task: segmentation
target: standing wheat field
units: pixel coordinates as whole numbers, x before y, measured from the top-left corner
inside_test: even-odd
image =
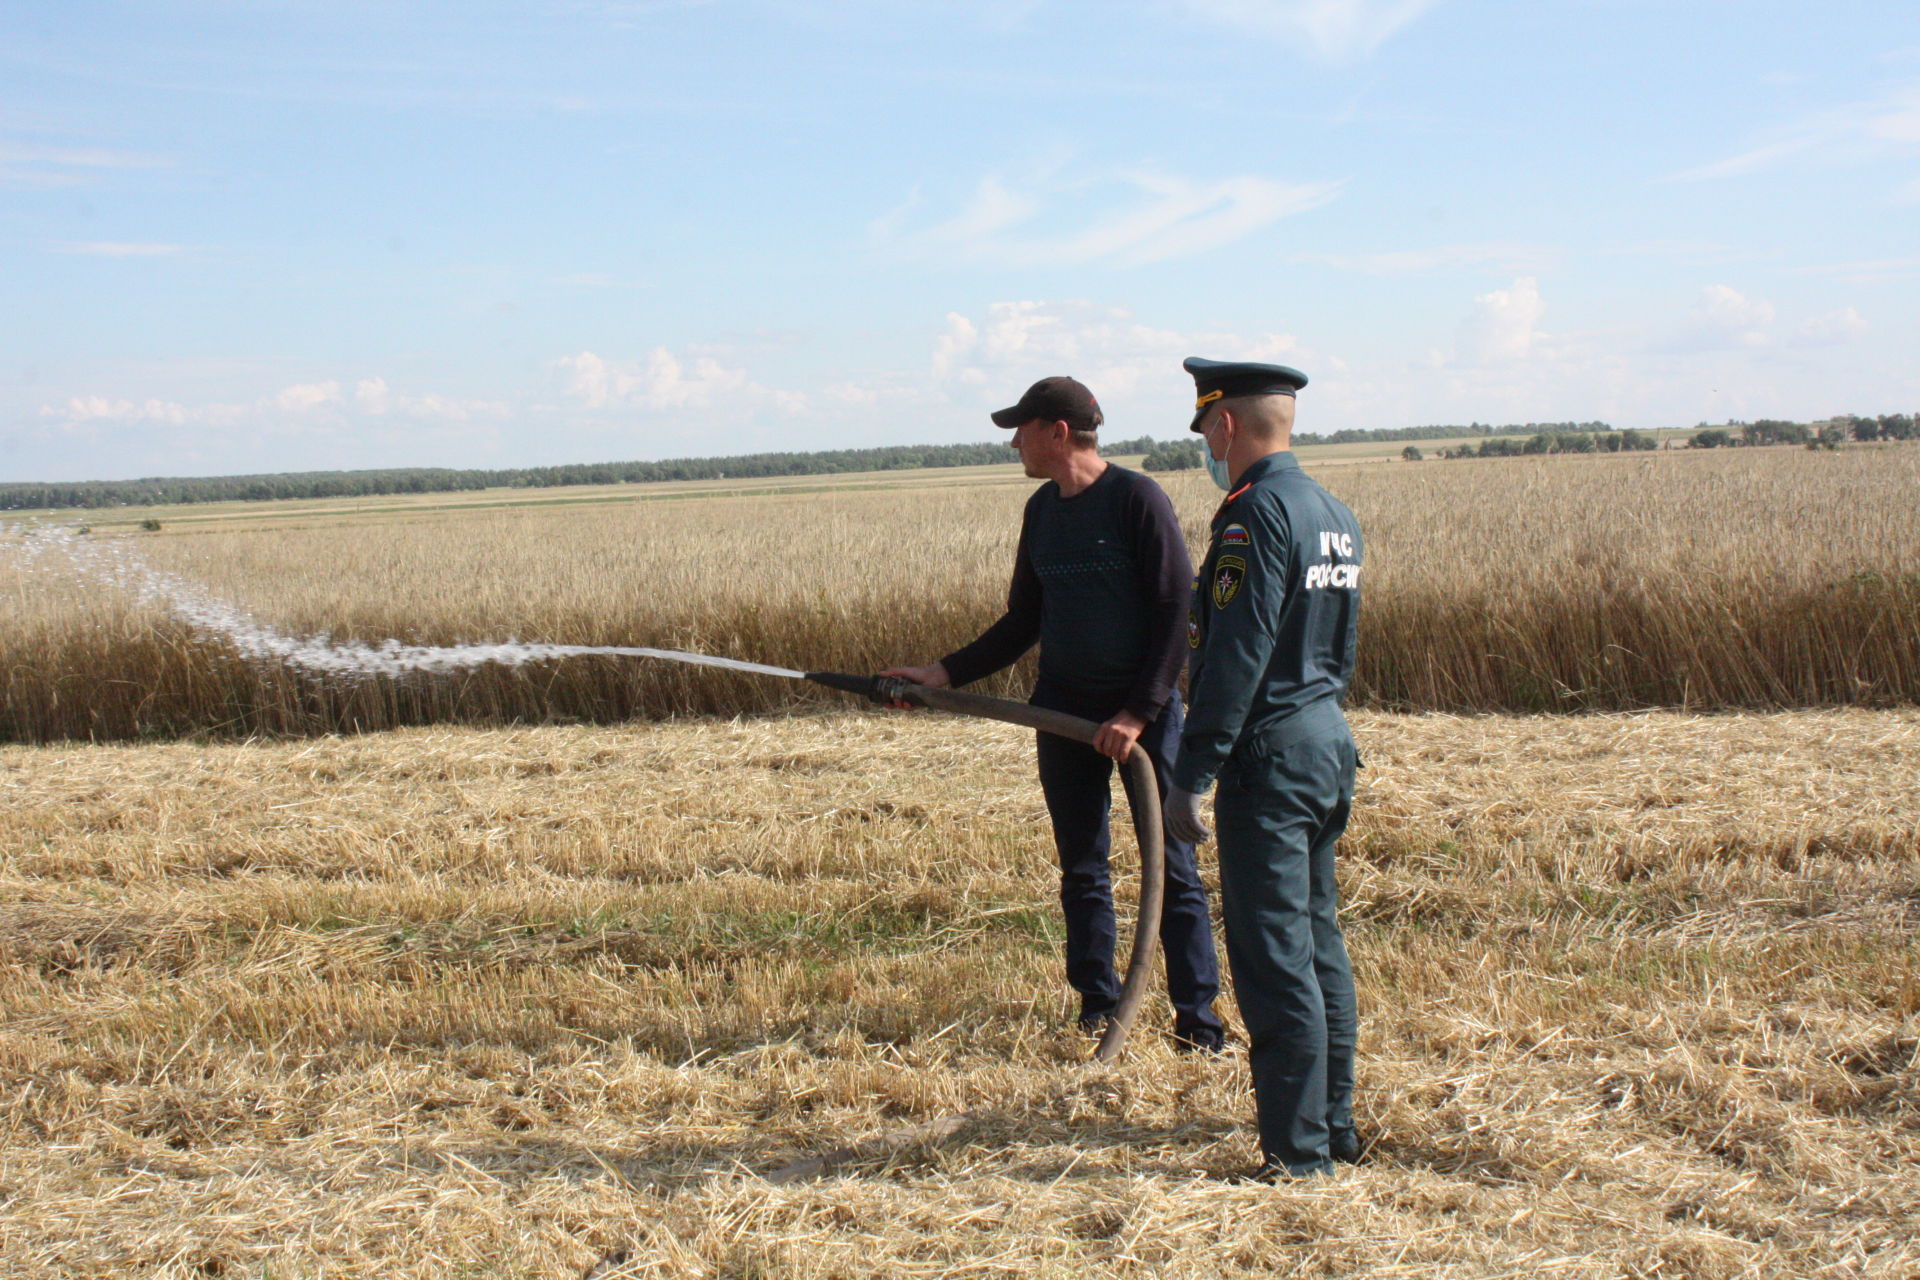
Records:
[[[1907,704],[1920,697],[1920,448],[1887,444],[1827,453],[1772,449],[1326,467],[1323,479],[1358,513],[1369,537],[1357,705],[1413,710],[1579,711],[1663,707],[1693,710]],[[946,481],[856,478],[735,493],[636,485],[598,499],[493,507],[465,495],[446,505],[345,504],[318,511],[179,509],[156,534],[101,528],[87,541],[168,573],[290,635],[433,644],[506,640],[691,649],[805,669],[868,671],[906,659],[930,659],[971,637],[999,612],[1027,484],[1001,468]],[[163,608],[76,572],[16,526],[0,536],[0,737],[21,741],[360,730],[421,723],[589,722],[790,709],[811,696],[790,686],[720,673],[597,658],[421,679],[339,683],[245,660]],[[1192,473],[1166,480],[1196,546],[1219,495]]]
[[[192,741],[0,746],[0,1273],[30,1280],[458,1280],[989,1277],[1908,1277],[1920,1271],[1920,812],[1920,716],[1915,699],[1916,450],[1353,466],[1326,474],[1370,535],[1356,819],[1342,847],[1342,896],[1363,1014],[1358,1108],[1368,1159],[1323,1182],[1273,1187],[1235,1181],[1257,1158],[1239,1031],[1222,1059],[1173,1054],[1159,996],[1120,1063],[1092,1066],[1061,973],[1057,872],[1027,735],[996,723],[834,708],[788,681],[598,657],[344,683],[242,656],[232,637],[270,633],[313,647],[520,640],[654,645],[853,672],[943,652],[997,613],[1026,482],[999,474],[660,499],[637,489],[564,505],[412,504],[170,513],[158,532],[13,527],[0,537],[6,735],[35,741],[191,734]],[[1380,707],[1587,709],[1647,702],[1695,710],[1553,716],[1409,714]],[[1169,486],[1197,541],[1218,495],[1187,475]],[[856,1154],[824,1179],[776,1184],[764,1175],[844,1146]],[[442,725],[289,740],[282,736],[430,721],[619,721],[623,724]]]

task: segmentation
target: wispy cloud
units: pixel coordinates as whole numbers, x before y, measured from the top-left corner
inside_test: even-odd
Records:
[[[455,424],[505,416],[509,406],[499,401],[431,395],[408,395],[392,392],[382,377],[360,380],[350,392],[337,380],[293,384],[250,401],[186,403],[158,398],[135,399],[101,394],[74,395],[59,403],[42,404],[40,418],[75,426],[102,424],[151,424],[221,428],[256,426],[270,431],[293,432],[315,428],[332,428],[358,417],[402,417],[417,421]]]
[[[621,280],[612,273],[597,271],[577,271],[547,278],[547,283],[557,286],[584,289],[603,289],[621,287],[638,287],[624,284]]]
[[[1852,164],[1920,156],[1920,84],[1908,83],[1891,88],[1876,98],[1852,103],[1811,115],[1774,132],[1776,136],[1728,157],[1670,175],[1667,181],[1684,182],[1716,181],[1762,172],[1793,161]]]
[[[1019,190],[997,175],[983,178],[965,207],[950,217],[913,230],[905,226],[912,205],[876,222],[873,229],[882,243],[915,258],[962,260],[1023,267],[1091,264],[1134,266],[1200,254],[1243,239],[1284,218],[1325,204],[1339,195],[1341,183],[1286,184],[1250,175],[1203,181],[1157,172],[1129,172],[1094,181],[1042,183],[1036,190]],[[1078,210],[1090,204],[1115,210],[1088,221],[1077,221]],[[1089,198],[1090,188],[1099,188],[1099,198]]]
[[[93,242],[63,242],[53,246],[54,251],[65,254],[117,258],[138,258],[172,256],[185,252],[185,246],[167,243],[139,242]]]
[[[1595,249],[1595,253],[1624,257],[1677,258],[1695,265],[1719,264],[1753,256],[1752,252],[1724,242],[1690,239],[1640,240],[1639,241]]]
[[[1700,167],[1672,174],[1670,180],[1680,182],[1709,181],[1739,176],[1762,170],[1790,157],[1804,152],[1816,144],[1813,136],[1803,136],[1749,150]]]
[[[1241,29],[1302,44],[1325,61],[1344,62],[1366,57],[1432,7],[1434,0],[1184,0],[1185,7],[1207,18]]]
[[[1296,255],[1290,260],[1297,263],[1318,263],[1340,269],[1382,276],[1422,274],[1434,271],[1492,264],[1506,271],[1537,271],[1559,259],[1563,253],[1558,247],[1518,243],[1450,244],[1426,249],[1357,254],[1320,253]]]
[[[1914,275],[1920,272],[1920,257],[1901,257],[1814,265],[1797,268],[1794,273],[1829,278],[1850,283],[1871,283]]]
[[[1798,327],[1797,336],[1800,342],[1811,345],[1834,346],[1846,344],[1866,335],[1871,327],[1855,307],[1846,307],[1835,311],[1810,317]]]
[[[173,165],[171,158],[157,154],[109,148],[58,146],[0,138],[0,185],[31,188],[52,188],[77,185],[93,180],[106,172],[164,168]]]

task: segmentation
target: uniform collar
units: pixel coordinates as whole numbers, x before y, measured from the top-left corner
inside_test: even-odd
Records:
[[[1258,458],[1243,471],[1232,489],[1233,496],[1237,496],[1251,485],[1268,476],[1287,470],[1299,470],[1298,462],[1291,450],[1284,450]]]

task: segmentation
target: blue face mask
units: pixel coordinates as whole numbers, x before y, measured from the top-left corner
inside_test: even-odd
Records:
[[[1229,491],[1231,486],[1231,478],[1228,463],[1223,459],[1215,459],[1208,448],[1203,444],[1203,457],[1208,473],[1216,485],[1223,491]]]

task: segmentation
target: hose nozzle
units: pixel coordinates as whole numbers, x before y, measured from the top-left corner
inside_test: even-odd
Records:
[[[805,673],[806,680],[843,692],[871,698],[875,697],[876,677],[862,676],[833,672],[820,671]]]
[[[925,698],[917,696],[923,687],[898,677],[864,676],[833,672],[809,672],[804,676],[808,680],[839,691],[864,697],[882,705],[893,706],[903,704],[926,706]]]

